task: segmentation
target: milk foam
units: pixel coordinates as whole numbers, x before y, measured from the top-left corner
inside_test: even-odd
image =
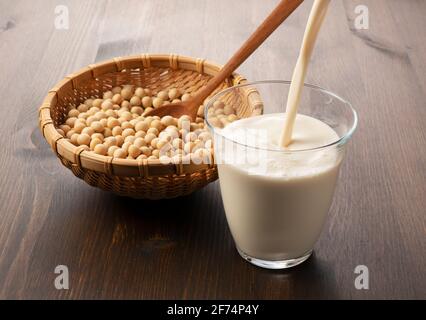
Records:
[[[280,147],[280,137],[281,127],[286,115],[282,113],[276,113],[247,118],[231,123],[220,132],[226,139],[241,144],[232,152],[221,151],[221,160],[225,163],[232,165],[241,170],[247,171],[251,174],[285,178],[312,175],[323,171],[335,165],[337,160],[337,152],[332,147],[314,151],[308,150],[329,145],[338,140],[339,136],[333,129],[323,122],[314,118],[301,114],[297,115],[294,127],[292,142],[287,148]],[[215,148],[224,147],[219,145]]]

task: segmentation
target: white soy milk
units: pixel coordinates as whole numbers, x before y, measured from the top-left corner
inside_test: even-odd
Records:
[[[223,129],[221,133],[227,139],[241,143],[231,143],[240,149],[232,153],[215,140],[215,152],[218,157],[218,167],[222,197],[229,226],[235,241],[240,250],[249,255],[263,260],[280,260],[297,258],[309,252],[318,238],[332,200],[341,160],[341,156],[335,146],[312,151],[299,151],[325,146],[338,140],[338,136],[333,129],[321,121],[305,115],[297,114],[293,129],[292,142],[287,149],[280,148],[280,135],[285,114],[280,114],[270,114],[244,119],[234,122]],[[256,149],[243,147],[249,143],[256,147],[270,150],[258,151],[260,157],[257,162],[244,157],[256,157]],[[290,151],[300,150],[296,152],[283,152],[283,150]]]

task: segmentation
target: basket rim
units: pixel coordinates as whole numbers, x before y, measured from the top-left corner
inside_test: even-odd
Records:
[[[58,157],[66,159],[76,166],[95,171],[113,175],[125,176],[151,177],[178,174],[176,175],[188,174],[208,169],[214,167],[214,161],[209,164],[181,163],[175,164],[171,163],[165,164],[158,159],[143,160],[129,159],[120,159],[96,154],[89,151],[87,146],[76,146],[71,143],[57,131],[52,120],[50,111],[56,104],[65,90],[73,90],[78,89],[80,85],[89,80],[93,80],[98,76],[130,69],[147,68],[153,67],[189,70],[212,76],[222,68],[220,64],[204,59],[181,55],[156,53],[124,56],[117,57],[86,66],[64,77],[49,91],[39,109],[39,126],[43,136]],[[229,79],[231,86],[248,82],[245,78],[237,73],[233,73]]]

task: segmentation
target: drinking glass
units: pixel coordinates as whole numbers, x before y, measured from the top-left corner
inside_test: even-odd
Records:
[[[244,259],[257,266],[272,269],[281,269],[295,266],[308,259],[319,236],[331,204],[340,166],[345,152],[346,146],[357,126],[357,115],[350,103],[333,93],[313,85],[305,84],[297,114],[309,116],[321,121],[333,129],[339,138],[329,144],[308,149],[290,150],[278,147],[261,147],[252,138],[247,127],[245,139],[238,139],[227,136],[224,127],[234,120],[219,110],[226,104],[228,114],[231,109],[236,110],[239,118],[256,115],[256,111],[265,115],[285,112],[288,93],[290,86],[290,81],[260,81],[237,86],[221,91],[209,100],[205,109],[205,119],[214,141],[214,151],[219,177],[221,192],[227,221],[238,251]]]

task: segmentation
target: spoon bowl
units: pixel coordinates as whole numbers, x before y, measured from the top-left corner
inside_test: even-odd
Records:
[[[197,113],[197,109],[195,109],[191,107],[191,103],[187,101],[184,102],[172,103],[170,103],[166,104],[160,107],[154,109],[147,113],[147,116],[156,116],[163,117],[167,115],[177,118],[181,117],[182,115],[186,115],[190,116],[192,120],[195,120]]]

